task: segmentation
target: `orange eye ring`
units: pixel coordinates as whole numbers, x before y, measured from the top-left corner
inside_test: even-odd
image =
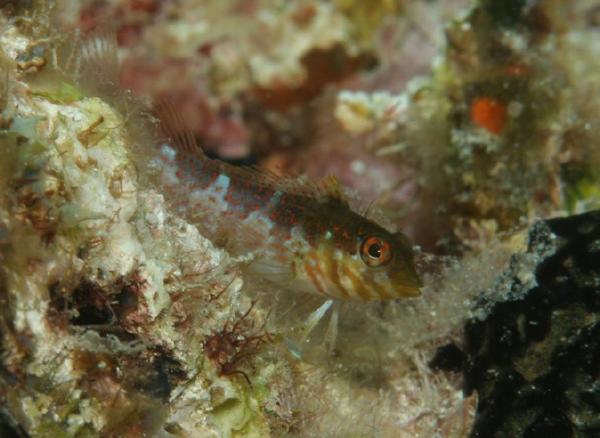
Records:
[[[392,256],[392,249],[390,243],[378,237],[371,236],[363,240],[360,250],[361,257],[368,266],[373,267],[382,266],[391,260]]]

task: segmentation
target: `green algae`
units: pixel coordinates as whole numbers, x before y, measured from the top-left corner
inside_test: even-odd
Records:
[[[70,104],[84,98],[84,94],[75,86],[66,82],[60,82],[56,84],[49,82],[46,84],[47,88],[34,88],[31,90],[32,96],[41,97],[53,103],[60,104]]]

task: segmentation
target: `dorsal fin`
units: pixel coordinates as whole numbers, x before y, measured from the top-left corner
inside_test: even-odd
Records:
[[[155,105],[156,116],[158,117],[160,130],[165,137],[169,140],[169,145],[179,152],[185,155],[192,155],[197,158],[206,159],[205,155],[201,148],[198,146],[194,136],[191,131],[187,128],[180,112],[175,107],[172,101],[167,98],[161,98]]]
[[[281,177],[268,170],[252,166],[233,166],[219,160],[210,160],[218,163],[222,171],[237,179],[248,179],[259,185],[267,185],[289,193],[294,193],[317,199],[321,201],[335,200],[347,206],[349,201],[345,198],[343,188],[338,179],[333,175],[326,176],[317,182],[312,182],[303,177]],[[191,156],[197,159],[209,160],[197,143],[194,136],[187,127],[181,113],[169,98],[161,98],[155,105],[155,113],[159,121],[159,128],[163,136],[167,139],[170,146],[183,156]]]
[[[318,181],[316,185],[319,192],[320,192],[321,196],[339,201],[347,205],[347,200],[345,196],[343,188],[341,184],[335,175],[331,174],[324,177]]]
[[[249,178],[258,183],[272,186],[277,189],[285,192],[309,197],[316,199],[321,202],[332,201],[336,201],[346,206],[350,204],[345,196],[343,188],[338,179],[333,175],[327,176],[316,182],[308,180],[305,176],[290,176],[286,177],[277,175],[270,171],[253,166],[249,167],[228,166],[230,170],[227,172],[241,178]]]
[[[60,33],[54,37],[51,45],[52,55],[51,55],[53,71],[57,72],[91,95],[99,94],[103,97],[114,97],[123,91],[119,83],[119,66],[117,52],[116,32],[110,26],[103,26],[84,34],[78,29],[70,32]]]

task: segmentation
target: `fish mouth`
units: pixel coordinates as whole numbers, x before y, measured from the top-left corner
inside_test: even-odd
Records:
[[[422,281],[416,272],[411,272],[405,275],[398,279],[396,288],[396,292],[399,296],[410,297],[415,297],[421,295],[420,289],[424,286]]]
[[[418,286],[414,286],[402,285],[396,289],[396,293],[398,297],[417,297],[421,295],[420,287]]]

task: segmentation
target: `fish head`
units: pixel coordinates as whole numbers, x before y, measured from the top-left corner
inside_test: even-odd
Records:
[[[415,269],[412,245],[403,233],[392,233],[364,218],[358,217],[355,224],[339,228],[326,234],[326,238],[322,239],[312,259],[315,261],[308,271],[318,280],[318,288],[334,298],[369,300],[385,300],[412,297],[420,295],[421,281]]]

